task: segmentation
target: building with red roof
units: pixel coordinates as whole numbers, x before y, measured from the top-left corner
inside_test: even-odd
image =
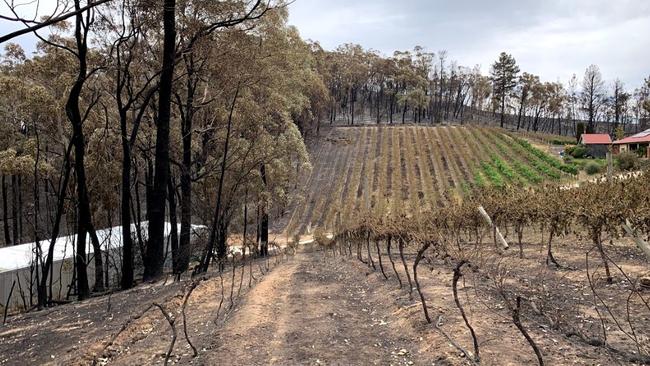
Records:
[[[585,145],[587,149],[588,154],[594,157],[601,158],[605,157],[608,150],[612,143],[611,138],[609,134],[582,134],[580,138],[580,144]]]
[[[650,129],[649,129],[633,135],[613,142],[613,152],[616,154],[627,151],[636,152],[645,157],[650,157],[650,149],[648,148],[650,144]]]

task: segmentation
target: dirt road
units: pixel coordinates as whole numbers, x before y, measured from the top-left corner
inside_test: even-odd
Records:
[[[259,261],[242,272],[240,266],[235,273],[227,269],[222,279],[214,272],[198,284],[187,306],[187,333],[199,353],[195,358],[183,333],[185,327],[180,308],[189,279],[179,282],[161,281],[111,295],[11,317],[0,330],[0,365],[50,364],[55,365],[139,365],[162,364],[170,345],[172,328],[153,303],[162,304],[176,319],[177,338],[169,360],[170,364],[221,365],[468,365],[468,361],[441,332],[425,322],[417,296],[410,298],[406,286],[400,289],[394,273],[386,263],[388,280],[354,258],[310,251],[307,244],[305,250],[290,258],[273,258],[266,263]],[[460,291],[462,302],[479,339],[482,365],[519,365],[535,363],[534,354],[509,319],[505,306],[477,281],[469,279]],[[471,349],[469,333],[454,303],[449,265],[434,258],[418,271],[431,315],[448,335],[466,349]],[[623,355],[616,359],[605,349],[593,346],[550,328],[529,311],[525,322],[549,364],[625,364]],[[525,257],[514,270],[530,284],[536,275],[564,277],[564,298],[571,297],[570,303],[560,299],[554,306],[575,308],[575,302],[589,299],[577,297],[585,293],[584,282],[572,272],[538,271],[539,246],[526,244]],[[579,265],[580,257],[563,253],[562,259],[574,268]],[[583,323],[573,323],[584,328],[596,323],[596,319],[585,317]],[[249,269],[253,269],[254,277],[249,289]],[[404,270],[398,265],[397,270],[404,282]],[[413,252],[407,254],[408,263],[413,261]],[[239,289],[243,273],[241,296]],[[233,282],[238,288],[231,290]]]
[[[387,281],[361,263],[348,257],[328,257],[322,252],[307,251],[274,265],[275,259],[271,261],[271,270],[262,275],[257,264],[252,267],[256,272],[252,287],[248,290],[246,284],[249,280],[246,273],[242,295],[235,298],[235,306],[223,313],[217,325],[213,322],[222,294],[226,294],[223,309],[228,309],[230,284],[241,282],[239,268],[233,282],[228,271],[224,277],[225,288],[222,292],[218,275],[200,283],[187,306],[188,333],[199,353],[194,359],[178,325],[179,337],[169,362],[178,364],[219,365],[374,365],[431,365],[441,352],[431,352],[417,327],[424,326],[418,305],[405,290],[398,290],[396,281]],[[157,309],[147,311],[154,302],[162,304],[181,322],[180,306],[184,283],[161,283],[140,286],[135,289],[54,308],[48,311],[28,313],[12,317],[5,327],[0,328],[0,365],[44,364],[65,365],[112,364],[116,365],[161,364],[170,343],[170,327]]]
[[[230,365],[295,364],[360,365],[374,364],[389,365],[429,364],[413,348],[419,339],[401,326],[394,323],[395,299],[375,296],[366,279],[367,274],[361,266],[336,258],[323,263],[321,253],[303,253],[298,255],[289,263],[273,271],[250,292],[237,311],[215,337],[210,352],[203,352],[199,363]]]

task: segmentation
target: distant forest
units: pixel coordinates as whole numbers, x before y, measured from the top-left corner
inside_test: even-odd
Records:
[[[494,120],[504,127],[575,136],[577,123],[583,122],[586,130],[613,133],[619,126],[626,131],[645,129],[650,113],[650,77],[644,80],[642,87],[629,91],[619,79],[607,82],[603,78],[597,65],[588,66],[581,80],[575,75],[565,84],[558,82],[541,82],[539,76],[520,71],[513,56],[503,52],[491,66],[489,75],[482,75],[479,67],[464,67],[451,60],[446,51],[432,53],[419,46],[410,51],[396,51],[392,57],[384,57],[359,45],[345,44],[331,52],[322,50],[316,43],[311,47],[325,65],[324,77],[331,97],[328,113],[328,121],[350,124],[361,123],[432,123],[453,120],[463,122],[476,121],[487,122]]]

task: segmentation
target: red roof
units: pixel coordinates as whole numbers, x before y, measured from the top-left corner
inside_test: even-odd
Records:
[[[582,134],[581,136],[581,140],[583,144],[587,145],[592,144],[611,144],[612,142],[611,138],[610,138],[609,134]]]
[[[628,137],[614,142],[614,144],[627,144],[646,143],[650,143],[650,129],[644,131]]]

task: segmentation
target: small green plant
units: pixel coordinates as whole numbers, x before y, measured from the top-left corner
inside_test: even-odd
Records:
[[[625,131],[623,127],[622,126],[618,126],[615,131],[615,136],[616,140],[620,140],[624,138],[625,136]]]
[[[566,156],[570,156],[575,148],[577,146],[575,145],[565,145],[564,150]]]
[[[630,171],[638,169],[639,164],[639,159],[636,153],[630,152],[623,152],[618,154],[616,158],[616,162],[617,166],[620,170],[626,171]]]
[[[574,164],[574,157],[570,155],[565,155],[563,158],[565,164]]]
[[[542,178],[533,170],[528,166],[515,161],[514,166],[515,168],[520,175],[524,177],[530,182],[536,184],[538,184],[542,182]]]
[[[525,182],[521,178],[510,166],[497,156],[493,154],[492,159],[493,165],[495,166],[501,175],[505,177],[510,181],[518,185],[525,185]]]
[[[570,153],[568,154],[574,158],[578,159],[585,158],[587,155],[588,151],[586,146],[582,145],[577,145],[572,148]]]
[[[585,170],[588,175],[592,175],[597,174],[601,172],[601,167],[598,163],[594,162],[590,162],[586,164],[585,169]]]
[[[641,158],[645,158],[647,155],[647,149],[645,146],[641,146],[635,151],[637,155],[637,156]]]
[[[561,178],[561,176],[557,171],[552,169],[541,161],[534,161],[532,164],[535,169],[541,173],[553,179],[557,180]]]
[[[474,176],[474,184],[478,187],[485,187],[486,183],[484,178],[480,172],[476,172]]]
[[[492,156],[492,161],[494,165],[500,173],[508,179],[510,180],[514,179],[515,174],[500,158],[495,155]]]
[[[563,163],[553,157],[531,145],[528,141],[514,137],[515,141],[521,146],[541,160],[553,167],[563,172],[574,175],[578,174],[578,168],[574,165],[563,164]]]
[[[554,138],[549,141],[552,145],[565,145],[565,144],[573,142],[573,139],[558,138]]]
[[[498,187],[502,187],[504,186],[504,182],[502,177],[498,172],[491,164],[484,162],[480,165],[482,165],[483,171],[488,178],[492,184],[494,186]]]

